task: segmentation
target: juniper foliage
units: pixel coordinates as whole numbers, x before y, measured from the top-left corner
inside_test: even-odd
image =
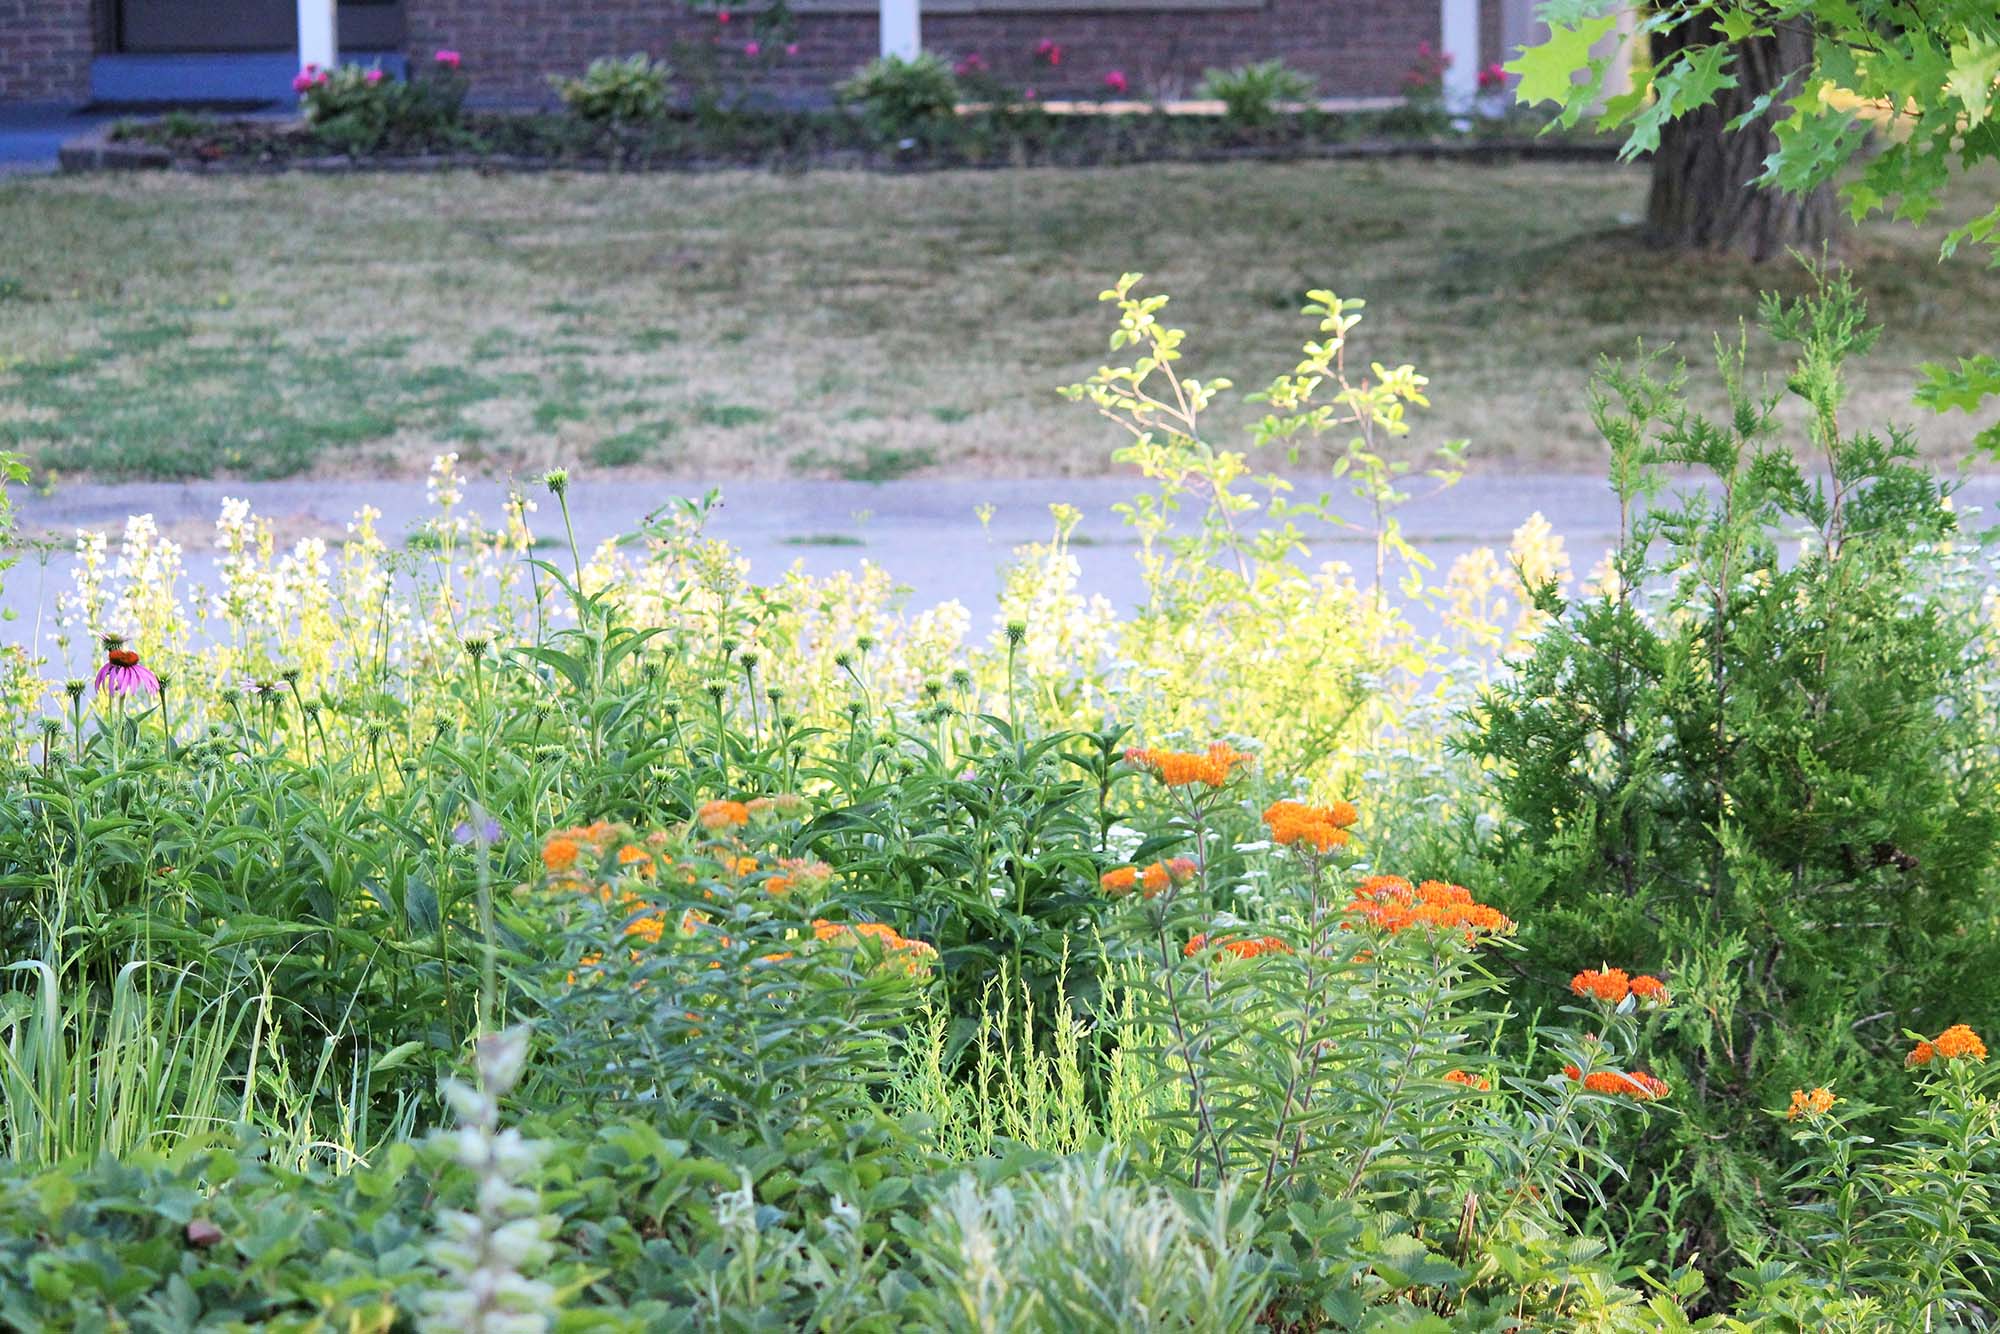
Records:
[[[1984,625],[1948,487],[1915,462],[1904,434],[1842,429],[1843,365],[1875,342],[1863,303],[1844,271],[1819,270],[1813,292],[1793,303],[1766,296],[1760,321],[1796,358],[1780,393],[1751,382],[1747,336],[1715,350],[1730,412],[1718,421],[1689,407],[1684,369],[1668,370],[1657,354],[1604,365],[1592,400],[1621,510],[1620,541],[1596,587],[1572,601],[1546,586],[1536,595],[1550,619],[1525,660],[1484,697],[1455,744],[1481,763],[1506,822],[1487,852],[1498,904],[1523,922],[1530,967],[1552,984],[1598,961],[1669,971],[1679,1003],[1663,1018],[1656,1052],[1678,1064],[1687,1117],[1654,1122],[1631,1178],[1642,1182],[1674,1165],[1701,1197],[1681,1246],[1712,1257],[1744,1244],[1770,1220],[1769,1163],[1786,1157],[1768,1110],[1795,1087],[1827,1084],[1893,1108],[1912,1097],[1899,1069],[1907,1030],[1933,1032],[1963,1017],[1994,1013],[1994,915],[1985,890],[2000,845]],[[1802,407],[1804,447],[1795,449],[1789,424]]]

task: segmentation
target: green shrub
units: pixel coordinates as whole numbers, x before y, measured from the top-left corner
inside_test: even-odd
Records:
[[[1652,361],[1606,368],[1594,405],[1621,508],[1621,541],[1598,588],[1575,602],[1541,590],[1548,625],[1525,660],[1487,694],[1458,743],[1485,766],[1507,826],[1492,847],[1492,875],[1540,973],[1554,978],[1599,962],[1670,972],[1679,1003],[1661,1032],[1682,1083],[1703,1096],[1644,1146],[1637,1170],[1685,1177],[1699,1196],[1682,1219],[1690,1248],[1712,1258],[1752,1252],[1773,1223],[1768,1164],[1785,1151],[1760,1113],[1797,1086],[1834,1085],[1863,1100],[1904,1108],[1901,1032],[1995,1013],[1993,872],[2000,847],[1987,673],[1991,648],[1944,487],[1913,459],[1905,437],[1842,430],[1843,363],[1875,340],[1846,274],[1820,275],[1815,293],[1792,304],[1766,298],[1764,327],[1798,356],[1785,385],[1803,410],[1804,441],[1797,453],[1782,437],[1778,398],[1750,384],[1744,344],[1717,348],[1731,415],[1711,421],[1686,405],[1681,374],[1661,377]],[[1659,496],[1666,468],[1693,469],[1701,484]]]
[[[1315,90],[1314,80],[1285,64],[1281,58],[1244,65],[1231,70],[1209,69],[1200,88],[1202,96],[1222,101],[1226,120],[1240,128],[1255,129],[1267,127],[1276,121],[1280,103],[1296,103],[1311,97]]]
[[[304,117],[319,137],[349,153],[365,153],[403,145],[427,146],[457,129],[462,123],[467,84],[455,65],[437,64],[426,73],[406,81],[396,80],[378,66],[341,65],[326,69],[308,65],[294,80]],[[184,138],[189,131],[164,123],[163,133]]]
[[[892,140],[921,136],[925,131],[950,122],[955,117],[961,91],[950,65],[934,54],[922,53],[908,60],[892,55],[878,58],[836,89],[841,102],[858,107],[865,122],[881,138]]]
[[[612,127],[639,126],[654,123],[665,117],[671,70],[665,63],[654,61],[641,52],[622,59],[605,57],[593,61],[583,76],[576,78],[550,77],[550,82],[569,111],[587,124]]]

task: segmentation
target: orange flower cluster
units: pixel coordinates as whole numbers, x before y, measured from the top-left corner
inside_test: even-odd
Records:
[[[1127,763],[1150,773],[1167,787],[1181,787],[1199,784],[1214,787],[1224,786],[1234,777],[1237,769],[1254,763],[1254,756],[1220,742],[1210,744],[1205,753],[1158,751],[1135,747],[1127,750],[1124,757]]]
[[[872,922],[843,923],[817,918],[812,924],[816,940],[850,947],[859,946],[865,941],[873,941],[884,953],[884,967],[897,968],[913,976],[924,976],[938,956],[936,949],[926,942],[903,937],[887,924]]]
[[[1587,969],[1576,974],[1570,982],[1570,990],[1579,997],[1591,997],[1613,1006],[1621,1005],[1628,996],[1635,996],[1649,1005],[1666,1005],[1670,998],[1668,989],[1659,978],[1649,975],[1630,976],[1623,970],[1606,967],[1599,969]]]
[[[1461,1070],[1453,1070],[1446,1073],[1443,1078],[1446,1082],[1456,1084],[1480,1092],[1490,1091],[1490,1082],[1483,1076],[1473,1075]]]
[[[1983,1062],[1987,1056],[1987,1048],[1977,1033],[1966,1024],[1957,1024],[1948,1028],[1933,1041],[1920,1041],[1905,1062],[1910,1067],[1928,1065],[1935,1057],[1950,1060],[1968,1059]]]
[[[1413,927],[1462,931],[1470,944],[1480,933],[1501,934],[1512,931],[1515,923],[1492,907],[1475,901],[1465,887],[1431,879],[1413,887],[1408,879],[1392,875],[1371,876],[1358,885],[1347,910],[1374,926],[1392,934]]]
[[[556,830],[546,838],[541,853],[543,864],[555,882],[585,888],[609,855],[613,857],[618,871],[651,878],[668,860],[661,851],[672,839],[665,831],[655,831],[641,838],[628,826],[598,820],[592,824]],[[600,896],[609,902],[609,890],[600,890]]]
[[[1213,942],[1206,933],[1194,936],[1184,948],[1184,957],[1192,957],[1213,944],[1232,956],[1242,959],[1250,959],[1266,953],[1292,953],[1291,947],[1277,937],[1238,938],[1225,941]]]
[[[1100,887],[1114,897],[1122,897],[1136,888],[1141,889],[1144,898],[1153,898],[1167,889],[1190,883],[1198,873],[1198,864],[1191,858],[1179,857],[1164,861],[1157,861],[1142,869],[1132,866],[1118,867],[1100,876]]]
[[[1304,845],[1324,854],[1342,847],[1349,842],[1348,828],[1358,820],[1358,812],[1352,804],[1340,800],[1329,806],[1315,806],[1291,800],[1273,802],[1263,813],[1263,820],[1270,830],[1273,840],[1284,846]]]
[[[703,803],[696,811],[695,820],[701,827],[712,832],[720,832],[733,827],[742,827],[749,823],[750,813],[746,803],[730,800],[712,800]]]
[[[767,892],[774,895],[786,894],[796,887],[821,888],[832,880],[833,868],[821,860],[806,858],[780,858],[778,862],[779,873],[766,880],[763,885]]]
[[[1833,1106],[1837,1100],[1832,1091],[1824,1087],[1816,1087],[1809,1092],[1798,1089],[1793,1090],[1790,1096],[1790,1106],[1786,1114],[1786,1120],[1796,1120],[1801,1117],[1814,1118],[1826,1114]]]
[[[1573,1081],[1580,1079],[1587,1090],[1600,1094],[1626,1096],[1638,1101],[1649,1101],[1665,1098],[1671,1091],[1667,1084],[1649,1073],[1638,1071],[1627,1073],[1604,1070],[1584,1075],[1576,1065],[1570,1064],[1564,1066],[1564,1074]]]
[[[606,821],[598,821],[588,825],[553,831],[544,842],[541,854],[545,869],[558,874],[576,869],[586,852],[600,859],[614,839],[621,834],[629,835],[630,831]]]

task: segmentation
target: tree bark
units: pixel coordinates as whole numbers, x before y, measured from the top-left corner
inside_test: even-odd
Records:
[[[1757,262],[1785,255],[1789,249],[1816,249],[1831,236],[1836,217],[1833,191],[1824,185],[1801,197],[1751,185],[1778,144],[1771,124],[1784,113],[1778,104],[1740,131],[1729,132],[1724,128],[1769,89],[1782,88],[1778,103],[1791,95],[1812,59],[1812,35],[1802,26],[1787,26],[1772,35],[1738,43],[1733,68],[1739,86],[1721,91],[1710,105],[1665,125],[1655,154],[1645,233],[1648,243],[1661,248],[1734,252]],[[1656,68],[1685,46],[1718,43],[1723,39],[1709,18],[1696,18],[1651,36]]]

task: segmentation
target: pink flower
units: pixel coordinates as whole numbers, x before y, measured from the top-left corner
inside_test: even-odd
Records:
[[[378,85],[384,79],[384,73],[380,68],[368,70],[364,76],[366,84],[371,87]]]
[[[729,10],[725,9],[718,11],[717,21],[722,24],[727,24],[731,22],[731,15]]]
[[[1478,78],[1478,86],[1483,90],[1493,90],[1504,86],[1507,81],[1507,73],[1498,62],[1489,65],[1480,71]]]
[[[295,93],[302,95],[314,86],[315,79],[310,67],[297,74],[292,82],[292,87]]]
[[[967,55],[959,60],[954,67],[955,74],[962,77],[985,72],[988,67],[987,63],[981,55],[975,52]]]
[[[793,42],[787,44],[785,48],[785,54],[789,57],[796,57],[800,51],[800,44]]]
[[[1032,85],[1024,89],[1023,96],[1024,100],[1029,101],[1035,101],[1038,95],[1037,91]]]
[[[1103,77],[1103,84],[1113,93],[1121,96],[1129,92],[1129,80],[1123,71],[1114,69],[1106,73]]]
[[[461,67],[461,55],[457,50],[446,49],[435,52],[433,61],[438,65],[455,71]]]
[[[1036,55],[1047,62],[1052,67],[1059,66],[1062,60],[1063,50],[1061,46],[1052,40],[1044,38],[1036,47]]]
[[[108,638],[106,642],[107,660],[95,676],[95,686],[101,692],[107,692],[120,697],[132,695],[156,695],[160,688],[158,679],[152,672],[141,664],[139,654],[122,647],[122,640]]]
[[[745,43],[743,47],[743,53],[746,57],[755,58],[761,54],[761,45],[756,39]]]

